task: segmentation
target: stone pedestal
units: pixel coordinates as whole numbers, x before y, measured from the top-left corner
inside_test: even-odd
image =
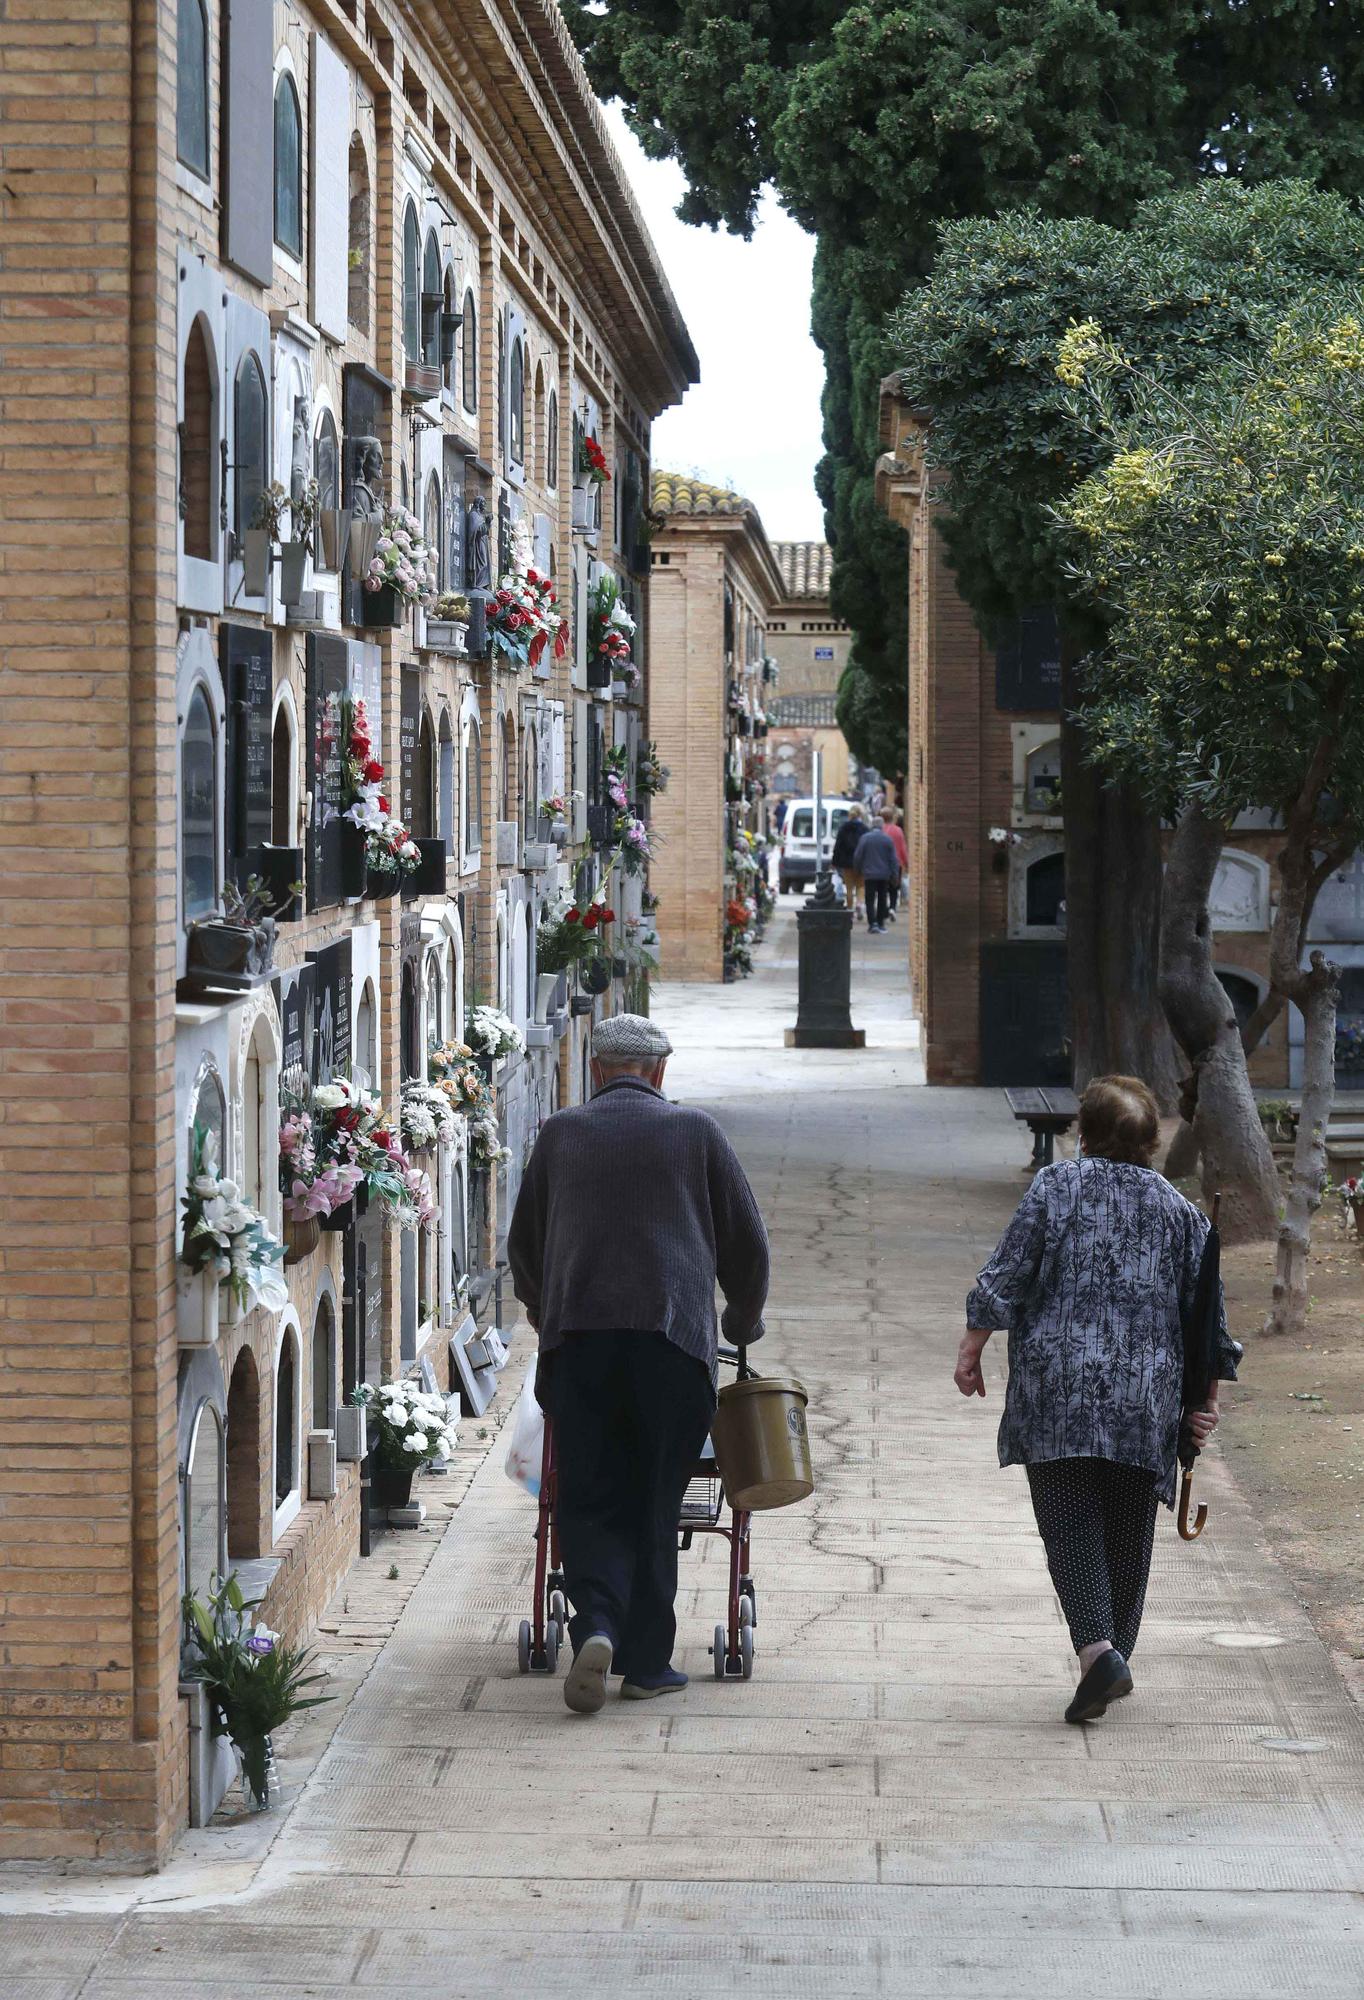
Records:
[[[828,872],[821,874],[814,894],[797,914],[798,944],[798,1009],[796,1026],[785,1031],[787,1047],[864,1048],[865,1032],[854,1027],[850,1015],[850,1000],[852,912],[837,902]]]

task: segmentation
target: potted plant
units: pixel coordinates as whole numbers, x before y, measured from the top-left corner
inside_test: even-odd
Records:
[[[264,843],[260,848],[260,880],[268,911],[276,924],[298,921],[302,914],[304,848]]]
[[[438,1214],[427,1175],[404,1152],[394,1122],[387,1117],[379,1100],[360,1083],[339,1076],[313,1089],[310,1108],[317,1157],[325,1163],[335,1162],[359,1170],[360,1179],[354,1182],[357,1210],[371,1198],[377,1201],[389,1220],[406,1229],[431,1226]]]
[[[224,1288],[238,1318],[259,1306],[278,1313],[289,1302],[280,1267],[285,1246],[275,1238],[261,1215],[243,1197],[237,1184],[221,1175],[215,1134],[196,1124],[191,1137],[190,1175],[182,1206],[184,1212],[181,1261],[188,1271],[215,1288]]]
[[[371,627],[392,627],[401,623],[406,611],[417,604],[424,608],[434,600],[437,575],[436,553],[424,537],[416,516],[401,506],[384,508],[374,556],[362,581],[364,624]]]
[[[264,595],[273,550],[278,550],[280,565],[280,593],[283,604],[296,604],[303,594],[307,563],[318,506],[318,488],[315,480],[308,481],[301,495],[295,497],[278,481],[272,481],[261,490],[246,541],[245,582],[250,595]],[[287,537],[284,524],[287,515],[289,524]]]
[[[596,436],[578,426],[572,502],[572,527],[578,532],[592,532],[596,526],[597,490],[611,478],[605,454]]]
[[[272,897],[259,876],[251,875],[243,887],[225,883],[222,892],[222,914],[192,922],[187,934],[185,986],[205,993],[250,991],[272,977],[277,921],[266,913]]]
[[[460,656],[466,655],[470,610],[469,600],[463,592],[446,591],[437,597],[425,617],[425,643],[428,648]]]
[[[206,1606],[190,1593],[181,1600],[188,1635],[181,1676],[204,1683],[213,1706],[215,1734],[227,1734],[240,1756],[244,1786],[250,1803],[260,1810],[270,1804],[276,1782],[271,1736],[294,1714],[333,1699],[329,1696],[303,1693],[326,1677],[309,1671],[314,1655],[289,1645],[253,1617],[262,1599],[246,1600],[234,1571],[224,1582],[211,1579]]]
[[[638,681],[638,671],[632,663],[631,648],[637,623],[621,601],[617,579],[605,571],[588,594],[587,673],[589,687],[600,688],[611,687],[618,680],[625,684]]]
[[[351,1400],[366,1410],[375,1424],[369,1450],[371,1465],[371,1498],[376,1506],[387,1509],[409,1505],[413,1479],[418,1467],[452,1455],[457,1445],[457,1430],[443,1397],[422,1390],[415,1380],[383,1383],[377,1391],[368,1385],[358,1386]]]
[[[364,1177],[360,1167],[344,1156],[337,1126],[322,1119],[316,1125],[311,1112],[301,1100],[290,1099],[280,1131],[280,1177],[285,1223],[285,1265],[297,1264],[317,1247],[325,1223],[349,1206]]]

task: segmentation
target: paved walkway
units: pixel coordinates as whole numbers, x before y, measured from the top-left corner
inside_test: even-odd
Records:
[[[677,1701],[570,1718],[555,1683],[517,1677],[513,1639],[529,1586],[531,1510],[492,1459],[483,1469],[302,1797],[236,1895],[199,1894],[175,1905],[11,1922],[8,2000],[223,2000],[252,1989],[282,2000],[362,1991],[376,2000],[517,1995],[852,2000],[865,1995],[1233,2000],[1364,1992],[1364,1728],[1225,1475],[1211,1467],[1212,1526],[1200,1546],[1183,1549],[1163,1516],[1135,1698],[1091,1729],[1061,1723],[1073,1669],[1017,1471],[999,1473],[993,1454],[1003,1355],[988,1355],[989,1406],[964,1403],[949,1380],[964,1290],[1022,1188],[1025,1145],[993,1094],[920,1088],[897,935],[859,942],[854,1009],[873,1031],[862,1057],[785,1052],[777,1032],[794,1011],[788,916],[783,914],[754,980],[724,991],[664,991],[658,1009],[678,1039],[677,1093],[712,1106],[738,1141],[772,1225],[777,1270],[768,1348],[810,1385],[819,1483],[814,1502],[758,1522],[754,1552],[761,1606],[755,1679],[715,1684],[705,1646],[724,1599],[721,1545],[684,1557],[681,1623],[693,1686]]]

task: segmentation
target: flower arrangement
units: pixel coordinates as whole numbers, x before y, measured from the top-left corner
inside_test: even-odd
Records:
[[[632,643],[637,623],[620,600],[618,581],[608,572],[604,572],[593,587],[588,599],[588,663],[609,669],[612,678],[624,679],[632,686],[638,683],[639,673],[632,660]]]
[[[391,1220],[404,1228],[428,1226],[436,1220],[437,1211],[427,1175],[407,1157],[377,1098],[349,1078],[337,1078],[314,1089],[310,1104],[315,1153],[326,1165],[334,1161],[359,1170],[367,1192],[379,1202]]]
[[[410,1079],[401,1086],[400,1121],[403,1142],[414,1150],[426,1150],[456,1135],[458,1116],[448,1096],[437,1085],[417,1079]]]
[[[271,1233],[264,1219],[243,1197],[236,1183],[220,1175],[216,1136],[196,1124],[192,1135],[189,1185],[183,1198],[184,1226],[181,1259],[193,1273],[211,1272],[229,1291],[243,1313],[260,1306],[277,1313],[289,1302],[281,1267],[285,1246]]]
[[[365,833],[367,865],[380,872],[412,873],[421,865],[421,852],[406,829],[392,814],[384,788],[384,766],[375,754],[365,700],[360,696],[341,703],[340,736],[342,747],[344,818]]]
[[[736,897],[729,900],[726,909],[726,926],[744,931],[751,922],[754,913],[748,901]]]
[[[563,820],[569,815],[569,799],[561,792],[556,792],[539,800],[537,809],[539,817],[554,820]]]
[[[1020,844],[1022,836],[1016,831],[1000,826],[991,826],[988,831],[988,839],[991,844],[1002,847],[1012,847]]]
[[[536,962],[538,970],[547,974],[567,970],[591,958],[605,955],[605,929],[616,920],[615,912],[606,904],[606,886],[604,882],[584,907],[567,898],[542,921],[537,931]]]
[[[556,609],[556,592],[552,579],[535,568],[529,528],[523,519],[513,529],[513,568],[503,576],[488,605],[487,622],[493,645],[516,667],[537,665],[551,639],[554,659],[561,659],[568,648],[567,623]]]
[[[408,1379],[382,1383],[377,1390],[368,1385],[357,1386],[351,1401],[367,1410],[376,1418],[377,1434],[373,1448],[374,1456],[401,1471],[443,1457],[450,1458],[457,1444],[457,1428],[443,1396],[423,1390],[416,1380]]]
[[[312,536],[321,503],[317,479],[309,479],[300,495],[294,496],[278,479],[263,487],[258,497],[250,526],[266,533],[273,544],[280,545],[285,541],[285,516],[290,521],[287,539],[311,546]]]
[[[636,754],[636,791],[642,797],[653,796],[665,790],[671,771],[659,758],[656,743],[651,740]]]
[[[244,1781],[257,1806],[268,1804],[273,1761],[270,1735],[296,1713],[322,1704],[334,1697],[302,1692],[326,1677],[308,1671],[314,1655],[290,1645],[253,1617],[261,1599],[246,1600],[234,1571],[224,1581],[210,1580],[207,1606],[188,1593],[181,1602],[188,1632],[184,1677],[204,1683],[214,1709],[214,1734],[227,1734],[241,1755]]]
[[[1337,1023],[1335,1034],[1335,1067],[1348,1071],[1356,1071],[1364,1067],[1364,1020],[1345,1020]]]
[[[363,1169],[329,1150],[329,1138],[315,1132],[312,1114],[299,1102],[290,1107],[280,1129],[280,1176],[286,1216],[295,1223],[313,1218],[324,1219],[347,1204],[364,1178]]]
[[[428,1072],[431,1082],[441,1091],[456,1113],[465,1119],[469,1160],[475,1170],[496,1165],[510,1158],[510,1149],[502,1146],[498,1130],[493,1089],[474,1059],[472,1049],[464,1043],[449,1041],[431,1052],[428,1059]]]
[[[404,603],[426,607],[435,599],[438,571],[436,552],[423,536],[420,522],[408,509],[399,506],[384,508],[375,554],[363,582],[364,591],[373,594],[390,587]]]
[[[577,477],[595,486],[601,486],[612,477],[603,448],[595,434],[584,431],[580,435],[575,468]]]
[[[617,813],[613,831],[617,858],[627,874],[636,875],[643,872],[651,855],[650,834],[644,822],[628,810]]]
[[[466,1025],[466,1033],[471,1050],[475,1055],[494,1060],[504,1056],[524,1054],[526,1046],[523,1034],[505,1013],[491,1006],[475,1006],[470,1012]]]

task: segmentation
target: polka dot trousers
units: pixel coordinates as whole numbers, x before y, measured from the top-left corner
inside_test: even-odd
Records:
[[[1075,1458],[1030,1465],[1026,1468],[1035,1516],[1046,1552],[1049,1570],[1076,1652],[1105,1638],[1128,1658],[1135,1645],[1144,1608],[1158,1504],[1151,1472],[1097,1458]]]

